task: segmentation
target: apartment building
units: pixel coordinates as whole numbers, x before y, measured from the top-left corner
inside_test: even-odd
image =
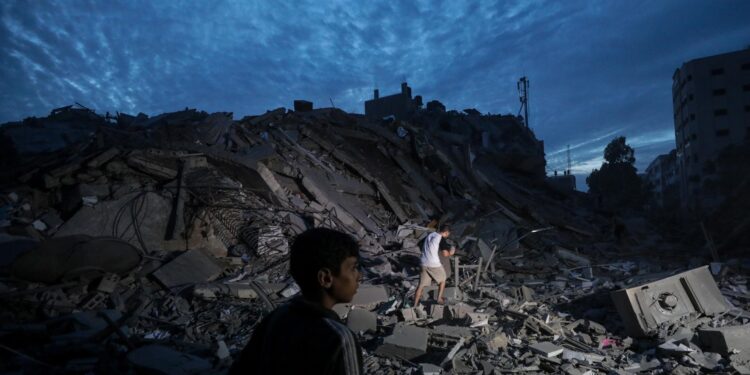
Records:
[[[685,63],[674,72],[672,85],[676,147],[676,160],[679,177],[680,195],[683,208],[689,211],[699,213],[717,206],[723,200],[711,181],[716,179],[716,159],[722,149],[732,144],[740,144],[750,137],[750,47],[743,50],[691,60]]]

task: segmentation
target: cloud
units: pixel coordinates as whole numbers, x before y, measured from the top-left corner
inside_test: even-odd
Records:
[[[545,141],[550,170],[566,168],[566,145],[570,145],[575,171],[595,166],[607,142],[616,135],[626,135],[636,149],[639,169],[650,158],[674,146],[667,138],[672,128],[671,75],[683,62],[694,58],[743,48],[750,38],[750,25],[743,16],[750,13],[750,2],[736,0],[717,2],[690,1],[566,2],[540,1],[346,1],[322,2],[307,0],[292,3],[236,0],[186,2],[49,0],[35,1],[7,0],[0,3],[0,122],[45,115],[54,107],[78,102],[100,111],[155,114],[190,107],[211,111],[233,111],[237,117],[291,104],[294,99],[311,99],[317,107],[328,106],[331,100],[342,109],[359,113],[376,86],[384,96],[396,92],[404,79],[426,100],[438,99],[452,109],[475,108],[483,112],[516,114],[519,108],[516,80],[522,76],[530,77],[530,122],[538,137]]]

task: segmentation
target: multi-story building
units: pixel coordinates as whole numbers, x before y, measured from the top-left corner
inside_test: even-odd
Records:
[[[668,207],[672,208],[677,206],[679,202],[678,180],[678,173],[676,159],[676,150],[672,150],[670,153],[657,156],[649,165],[646,169],[644,178],[651,191],[651,197],[654,204],[658,207],[664,208]]]
[[[742,142],[750,135],[750,48],[742,50],[688,61],[675,71],[672,85],[676,144],[676,154],[680,191],[683,208],[697,213],[716,207],[723,199],[713,187],[717,172],[716,158],[724,147]]]

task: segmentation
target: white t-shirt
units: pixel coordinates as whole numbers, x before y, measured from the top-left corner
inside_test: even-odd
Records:
[[[442,237],[438,232],[433,232],[428,235],[424,242],[421,254],[420,261],[421,265],[425,267],[442,267],[439,256],[439,247]]]

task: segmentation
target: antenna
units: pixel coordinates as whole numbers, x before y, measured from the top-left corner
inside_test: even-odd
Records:
[[[521,107],[519,110],[519,116],[522,110],[524,112],[524,122],[527,128],[529,127],[528,97],[529,85],[529,80],[524,76],[519,79],[517,86],[519,93],[519,99],[521,103]]]
[[[569,175],[571,172],[571,162],[570,149],[570,145],[567,145],[567,174]]]
[[[329,101],[330,101],[333,108],[337,108],[336,107],[331,97],[329,97]]]

